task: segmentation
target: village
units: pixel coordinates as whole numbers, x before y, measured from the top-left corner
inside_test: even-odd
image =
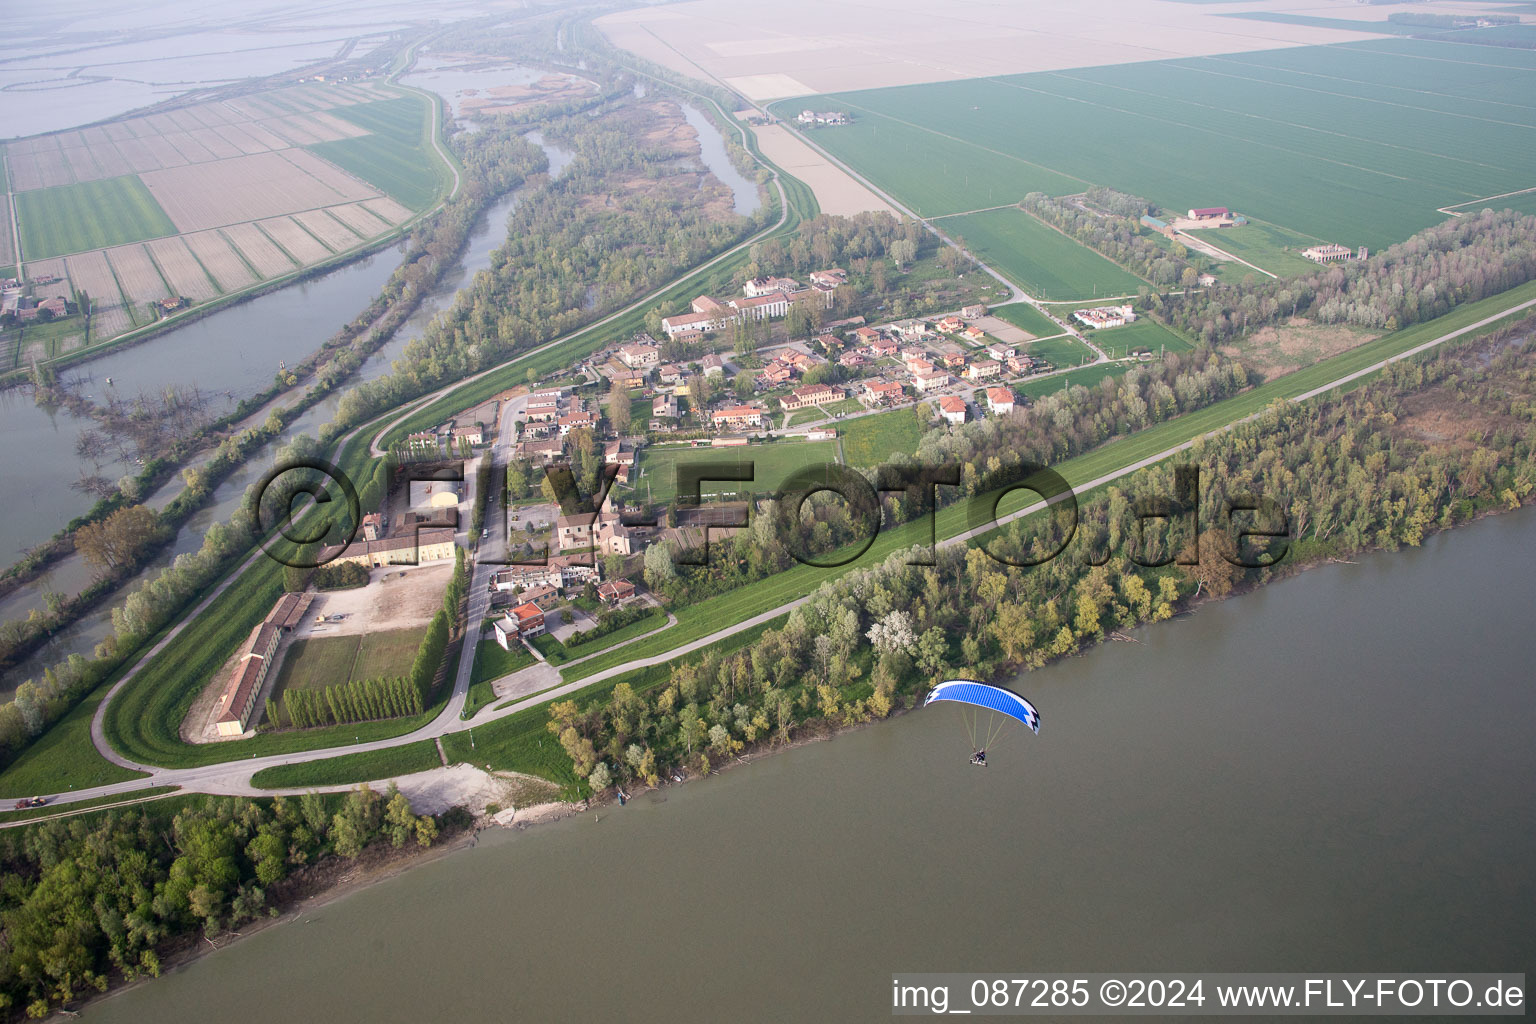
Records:
[[[942,315],[871,323],[864,315],[830,320],[836,292],[848,279],[842,268],[810,272],[806,284],[782,275],[745,280],[737,297],[698,296],[687,310],[660,318],[660,338],[643,331],[593,354],[572,371],[510,391],[403,441],[399,456],[418,463],[479,453],[507,465],[507,552],[513,563],[489,575],[485,640],[508,652],[521,645],[541,661],[573,633],[628,619],[660,604],[644,587],[644,551],[659,542],[678,549],[699,543],[706,528],[727,535],[773,487],[760,476],[753,484],[703,484],[701,505],[677,491],[676,470],[681,463],[710,455],[813,463],[818,441],[836,444],[842,422],[904,407],[932,426],[956,427],[971,420],[1011,415],[1025,403],[1012,384],[1065,369],[1027,351],[1034,337],[976,304]],[[610,475],[601,502],[580,511],[563,510],[542,483],[546,473],[568,468],[580,479],[599,465]],[[797,337],[786,328],[793,312],[808,329]],[[615,417],[616,395],[627,396],[629,414]],[[488,526],[481,530],[486,551],[498,548]],[[1076,334],[1068,325],[1051,318],[1063,335]],[[1075,318],[1086,323],[1097,311],[1081,310]],[[1122,323],[1135,318],[1127,305]]]
[[[525,692],[536,665],[569,664],[594,637],[664,623],[666,612],[644,584],[645,551],[658,543],[677,551],[730,533],[773,493],[773,480],[703,485],[699,504],[678,489],[677,469],[685,461],[729,454],[761,463],[810,464],[837,444],[843,423],[903,408],[933,427],[956,427],[976,419],[1011,416],[1026,403],[1013,385],[1066,369],[1028,351],[1034,336],[977,304],[935,316],[872,322],[864,316],[830,319],[846,271],[831,268],[810,273],[806,285],[784,275],[749,278],[735,297],[695,297],[688,310],[660,318],[660,339],[645,331],[615,342],[572,368],[497,395],[397,444],[390,484],[349,541],[322,550],[310,591],[283,596],[189,716],[188,737],[208,743],[294,722],[291,693],[336,677],[338,657],[349,666],[347,685],[368,685],[363,666],[408,654],[421,641],[463,547],[477,550],[467,641],[478,645],[476,676],[491,678],[497,698]],[[1136,320],[1132,305],[1075,309],[1072,320],[1090,332]],[[569,469],[577,494],[557,496],[546,477]],[[1084,338],[1068,324],[1049,316],[1063,335]]]

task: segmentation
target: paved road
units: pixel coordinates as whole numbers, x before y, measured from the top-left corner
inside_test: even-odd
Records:
[[[380,750],[462,731],[547,702],[635,668],[664,663],[791,611],[810,598],[803,596],[655,656],[628,662],[500,708],[489,708],[465,722],[446,711],[431,722],[407,735],[349,746],[230,762],[189,769],[164,769],[134,765],[117,755],[100,736],[93,721],[93,737],[99,750],[112,761],[149,771],[152,778],[102,786],[59,796],[59,803],[125,793],[148,786],[176,784],[188,789],[214,793],[251,794],[273,791],[257,789],[250,784],[251,775],[263,768],[322,759],[351,752]],[[1511,307],[1468,326],[1437,337],[1403,353],[1383,359],[1292,399],[1298,402],[1335,389],[1407,357],[1426,351],[1535,305],[1535,299]],[[1107,484],[1194,446],[1200,437],[1173,446],[1078,486],[1079,493]],[[942,548],[964,543],[995,526],[990,524],[939,542]],[[997,526],[1047,508],[1047,502],[1037,502],[1000,519]],[[1262,411],[1208,431],[1202,438],[1216,435],[1258,416]]]

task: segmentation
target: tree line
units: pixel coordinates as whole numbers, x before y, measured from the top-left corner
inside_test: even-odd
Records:
[[[421,714],[424,709],[422,692],[411,677],[397,676],[371,678],[330,685],[318,690],[290,689],[281,696],[282,709],[292,727],[299,728],[380,720]],[[279,724],[275,703],[268,700],[267,719],[275,727]]]
[[[1173,325],[1210,347],[1250,331],[1298,315],[1326,323],[1347,323],[1388,332],[1443,316],[1456,306],[1498,294],[1536,278],[1536,216],[1484,210],[1432,226],[1362,262],[1332,263],[1297,277],[1216,286],[1200,292],[1150,297],[1151,304]]]
[[[359,386],[343,398],[336,423],[350,425],[417,395],[504,361],[510,355],[565,334],[658,287],[761,227],[766,207],[753,218],[714,219],[697,203],[697,186],[680,187],[681,175],[697,176],[678,163],[683,154],[666,136],[667,122],[653,106],[630,98],[603,105],[594,114],[554,119],[542,128],[548,140],[577,154],[559,178],[531,191],[510,215],[507,240],[493,252],[491,263],[406,349],[392,374]]]
[[[211,938],[253,919],[276,915],[280,906],[301,893],[310,869],[336,857],[355,859],[371,843],[432,845],[440,834],[439,820],[413,813],[408,799],[392,784],[384,795],[362,785],[342,798],[309,793],[297,799],[177,798],[127,809],[45,822],[0,832],[0,1010],[39,1019],[78,998],[105,991],[112,982],[159,976],[164,956],[199,934]]]
[[[893,453],[889,461],[892,466],[959,466],[959,486],[937,488],[938,507],[974,496],[987,473],[1021,464],[1051,465],[1102,444],[1239,393],[1251,383],[1241,362],[1206,349],[1183,354],[1168,353],[1160,361],[1134,366],[1120,377],[1107,377],[1091,388],[1078,385],[1042,397],[1008,417],[972,421],[957,428],[940,427],[923,434],[915,454]],[[799,518],[782,529],[775,526],[773,513],[759,514],[750,527],[727,539],[713,539],[707,562],[698,551],[685,558],[663,542],[647,547],[644,559],[646,584],[670,601],[691,603],[759,581],[795,565],[791,550],[822,554],[853,541],[861,531],[850,506],[832,493],[820,493],[806,502]],[[921,505],[901,491],[885,502],[883,515],[890,526],[924,514]],[[872,485],[878,482],[876,469],[858,469]]]
[[[1095,186],[1084,197],[1087,204],[1101,212],[1094,212],[1070,201],[1035,192],[1028,194],[1018,207],[1159,287],[1194,286],[1199,273],[1189,260],[1186,247],[1176,242],[1168,248],[1160,246],[1140,223],[1140,217],[1151,209],[1151,204],[1142,198]]]
[[[734,653],[712,652],[672,664],[664,677],[619,682],[605,697],[552,704],[548,728],[593,788],[635,780],[654,785],[674,765],[703,772],[753,745],[788,741],[799,731],[832,729],[914,706],[933,683],[954,674],[983,679],[1041,666],[1127,627],[1168,618],[1189,599],[1259,584],[1319,560],[1376,548],[1420,545],[1429,534],[1495,510],[1519,508],[1536,489],[1536,317],[1428,359],[1396,364],[1359,391],[1304,404],[1277,402],[1258,417],[1196,444],[1188,454],[1202,478],[1199,509],[1176,503],[1155,517],[1157,499],[1178,494],[1173,463],[1160,463],[1080,503],[1074,540],[1059,555],[1024,569],[996,560],[988,552],[1017,563],[1039,559],[1062,543],[1064,513],[1017,521],[997,530],[979,547],[946,547],[931,566],[908,564],[909,551],[827,582],[780,627]],[[1227,499],[1255,495],[1271,498],[1285,519],[1285,537],[1245,552],[1226,518]],[[1413,417],[1440,409],[1465,409],[1463,437],[1417,428]]]

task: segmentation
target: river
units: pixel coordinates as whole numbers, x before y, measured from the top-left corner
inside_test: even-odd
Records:
[[[924,711],[615,807],[524,832],[486,832],[477,845],[332,903],[84,1011],[88,1022],[197,1020],[213,1005],[228,1024],[300,1018],[416,1023],[424,1013],[442,1020],[886,1020],[893,971],[1521,971],[1536,958],[1530,915],[1536,904],[1536,747],[1528,736],[1536,700],[1523,647],[1536,594],[1536,513],[1525,510],[1432,538],[1423,548],[1324,567],[1134,634],[1140,643],[1108,644],[1014,682],[1042,710],[1041,736],[1017,733],[994,747],[991,768],[975,771],[957,715]]]
[[[368,305],[398,262],[392,255],[378,254],[311,281],[265,295],[129,349],[94,360],[68,373],[90,376],[101,387],[109,374],[118,390],[154,389],[157,373],[164,383],[193,380],[230,389],[236,399],[254,393],[269,382],[278,357],[296,362],[318,347],[330,333]],[[26,516],[15,516],[1,529],[28,530],[42,540],[71,516],[89,507],[89,499],[67,487],[79,470],[73,451],[74,438],[89,425],[62,411],[44,412],[26,394],[0,391],[0,429],[16,428],[29,442],[5,449],[5,472],[31,472],[36,483],[26,494],[36,507]],[[367,359],[347,386],[389,373],[392,362],[490,261],[492,252],[506,240],[507,221],[521,196],[516,190],[495,201],[475,224],[462,257],[389,342]],[[317,435],[319,427],[335,417],[338,393],[310,408],[215,490],[213,501],[197,512],[179,532],[174,543],[140,573],[123,593],[157,574],[178,554],[199,549],[209,524],[228,520],[248,486],[270,467],[278,447],[300,434]],[[50,644],[4,674],[0,699],[7,699],[16,686],[72,653],[89,653],[110,630],[113,601],[56,634]],[[0,621],[26,617],[30,609],[42,607],[46,591],[73,594],[90,582],[91,570],[79,556],[69,556],[39,580],[0,599]],[[560,175],[575,155],[530,132],[529,138],[544,149],[552,176]],[[178,475],[145,500],[151,507],[161,507],[183,488]]]
[[[705,167],[732,191],[734,213],[743,216],[751,216],[760,206],[762,201],[758,185],[744,176],[730,160],[720,131],[696,108],[687,104],[680,104],[687,123],[696,130],[701,148],[700,158]]]

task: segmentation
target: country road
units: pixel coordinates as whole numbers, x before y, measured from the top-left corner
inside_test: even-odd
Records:
[[[60,803],[128,793],[150,786],[179,785],[185,789],[224,794],[257,794],[279,792],[251,786],[251,776],[264,768],[320,760],[348,753],[382,750],[463,731],[542,704],[638,668],[661,664],[789,612],[810,598],[802,596],[652,657],[631,661],[537,694],[507,706],[482,711],[467,722],[458,719],[458,710],[447,708],[431,722],[410,733],[398,737],[347,746],[263,757],[184,769],[168,769],[132,764],[113,751],[98,731],[100,709],[91,734],[101,753],[116,763],[146,771],[150,777],[61,794],[55,800]],[[1298,403],[1344,386],[1403,359],[1428,351],[1528,308],[1536,307],[1536,298],[1509,306],[1483,319],[1346,374],[1290,399]],[[1232,421],[1079,485],[1075,490],[1080,493],[1100,487],[1187,450],[1206,437],[1214,436],[1262,414],[1258,412]],[[979,527],[940,541],[939,548],[964,544],[984,532],[1046,508],[1050,502],[1039,501],[1000,518],[997,523]]]

